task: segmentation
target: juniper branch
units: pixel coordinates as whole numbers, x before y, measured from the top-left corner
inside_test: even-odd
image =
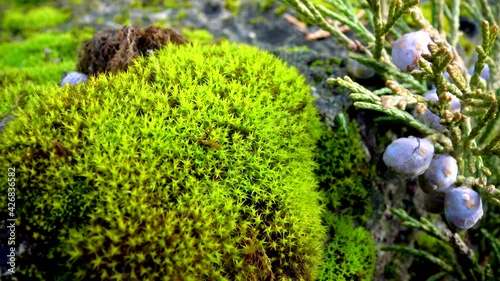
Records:
[[[444,232],[448,239],[450,245],[452,245],[455,251],[457,262],[464,268],[463,272],[466,276],[466,280],[484,280],[483,276],[484,274],[479,264],[475,258],[474,253],[463,241],[457,233],[453,233],[448,230]]]
[[[400,218],[405,226],[421,230],[425,232],[431,236],[443,242],[448,242],[448,239],[431,223],[428,220],[421,218],[421,221],[418,220],[412,217],[402,209],[391,208],[391,213],[395,215]]]
[[[490,26],[489,22],[483,20],[481,24],[482,40],[483,40],[481,45],[476,47],[476,51],[478,54],[478,58],[475,64],[474,68],[474,72],[471,78],[470,83],[472,89],[479,87],[479,78],[482,71],[484,67],[485,61],[488,57],[491,50],[495,43],[496,38],[499,31],[499,26],[495,25]]]
[[[436,257],[430,253],[426,251],[420,250],[418,250],[414,248],[406,246],[386,246],[381,248],[384,251],[393,251],[410,254],[416,256],[423,258],[434,264],[438,265],[441,269],[447,272],[448,274],[453,275],[455,274],[453,267],[448,264],[444,261]]]
[[[443,280],[443,278],[449,273],[445,272],[440,272],[436,274],[431,276],[432,277],[430,277],[425,281],[436,281]]]
[[[499,157],[498,153],[495,153],[495,149],[500,145],[500,133],[497,132],[497,136],[483,149],[483,152],[487,155],[496,155]]]
[[[464,275],[458,276],[463,280],[482,280],[482,276],[483,274],[479,265],[475,259],[473,251],[463,242],[459,235],[448,230],[446,230],[442,233],[429,221],[422,217],[419,221],[408,215],[403,209],[391,209],[391,212],[400,218],[405,226],[421,230],[440,241],[452,246],[454,249],[458,264],[471,270],[464,270],[465,277]],[[428,257],[419,252],[411,251],[407,251],[407,253],[423,257],[427,259]],[[452,266],[447,264],[450,267],[444,270],[455,276],[457,272],[454,270]],[[429,261],[433,262],[435,261],[429,260]]]
[[[388,17],[387,21],[383,28],[382,33],[384,36],[389,33],[396,23],[402,16],[405,13],[411,8],[414,7],[419,4],[420,0],[407,0],[402,3],[402,5],[400,0],[396,1],[392,1],[391,6],[394,5],[394,8],[391,8]]]
[[[488,2],[488,0],[480,0],[479,3],[480,3],[482,16],[489,22],[492,23],[492,24],[496,22],[495,19],[495,18],[490,7],[490,5]]]
[[[465,147],[471,147],[473,141],[480,133],[483,128],[490,122],[494,120],[498,111],[498,104],[495,98],[493,93],[491,93],[490,98],[491,96],[490,102],[491,104],[489,109],[486,115],[478,121],[476,125],[468,135],[466,139],[465,140]]]
[[[497,238],[493,237],[493,235],[483,228],[483,229],[480,230],[481,232],[488,241],[489,241],[493,251],[493,258],[497,260],[497,264],[500,264],[500,240]]]
[[[380,1],[376,0],[370,0],[368,1],[371,11],[372,9],[373,21],[373,27],[375,35],[375,44],[374,53],[373,51],[374,56],[373,56],[375,60],[379,60],[381,56],[383,47],[385,42],[384,37],[383,30],[384,26],[382,22],[382,16],[381,5]]]
[[[354,31],[355,31],[358,36],[364,38],[369,42],[375,41],[375,37],[361,24],[357,18],[352,20],[342,15],[343,14],[333,12],[320,5],[315,7],[321,12],[321,14],[326,16],[343,24],[350,27]],[[351,43],[345,46],[352,50],[352,44],[355,44]],[[330,30],[326,29],[325,30],[330,32]],[[328,23],[328,25],[335,26]],[[342,32],[341,35],[345,36]]]
[[[449,40],[449,42],[452,48],[455,49],[457,45],[458,41],[459,33],[459,26],[460,6],[460,0],[453,0],[452,2],[451,15],[450,19],[451,25]]]
[[[334,25],[327,22],[326,20],[318,10],[315,5],[308,0],[282,0],[289,4],[297,11],[305,16],[305,17],[314,22],[319,26],[330,33],[335,38],[346,46],[350,49],[354,49],[356,45],[353,41],[340,31],[338,27]]]
[[[427,89],[426,85],[416,79],[410,74],[399,71],[392,63],[386,61],[384,62],[377,61],[372,58],[367,57],[356,53],[351,53],[349,56],[362,64],[371,67],[375,69],[377,73],[381,73],[386,77],[383,77],[387,80],[405,81],[409,87],[409,90],[413,89],[421,93],[426,93]]]
[[[432,9],[432,24],[437,30],[440,34],[443,34],[444,30],[443,26],[444,26],[443,22],[444,14],[443,9],[444,11],[444,1],[442,0],[433,0],[431,1]]]

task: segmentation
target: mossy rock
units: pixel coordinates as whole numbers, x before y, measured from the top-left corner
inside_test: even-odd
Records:
[[[319,281],[345,281],[352,280],[369,281],[373,278],[376,260],[376,249],[370,232],[356,223],[364,224],[372,213],[371,200],[373,191],[372,183],[374,168],[369,162],[364,151],[358,126],[356,122],[353,120],[345,123],[345,127],[337,126],[324,131],[318,143],[318,154],[314,157],[319,166],[316,171],[323,202],[327,208],[323,218],[324,224],[328,227],[330,238],[326,246],[325,259]]]
[[[340,214],[353,216],[359,222],[366,222],[372,213],[371,198],[373,191],[372,182],[375,173],[374,166],[370,164],[364,151],[357,122],[353,121],[348,123],[345,129],[340,126],[325,131],[318,143],[320,153],[315,156],[315,160],[319,164],[316,172],[319,182],[320,189],[323,194],[324,201],[330,212]]]
[[[372,238],[370,232],[362,227],[356,227],[353,223],[352,217],[348,216],[339,216],[331,214],[329,220],[329,226],[333,228],[332,237],[327,245],[326,252],[325,262],[323,266],[319,280],[322,281],[348,281],[352,280],[367,281],[373,280],[376,260],[376,249]]]
[[[15,111],[15,117],[0,136],[0,166],[5,172],[9,166],[16,169],[16,200],[17,232],[30,246],[30,253],[19,256],[19,276],[28,278],[70,280],[126,279],[139,280],[315,280],[319,277],[327,231],[321,222],[322,212],[314,171],[314,150],[322,128],[305,80],[298,72],[270,54],[252,47],[223,43],[217,46],[168,45],[149,56],[140,58],[125,72],[92,77],[87,84],[59,88],[54,86],[32,96],[25,106]],[[4,197],[0,213],[6,216],[6,197]],[[7,185],[2,185],[2,192],[7,193]]]

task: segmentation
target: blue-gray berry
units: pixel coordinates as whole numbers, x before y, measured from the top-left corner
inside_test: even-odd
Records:
[[[427,168],[429,167],[434,155],[434,146],[429,140],[412,137],[400,138],[392,142],[386,149],[383,156],[384,163],[390,168],[396,172],[406,177],[411,177],[418,176],[424,173]]]
[[[422,56],[422,54],[426,54],[430,55],[430,52],[428,48],[428,44],[432,42],[429,33],[422,31],[417,31],[406,34],[394,42],[392,48],[392,58],[394,63],[400,70],[405,71],[411,71],[419,67],[419,60]]]
[[[74,85],[79,83],[83,83],[87,82],[88,78],[88,76],[82,73],[72,71],[63,77],[63,78],[60,84],[61,87],[67,84],[70,85]]]
[[[474,226],[483,215],[482,202],[478,193],[471,188],[466,186],[461,186],[456,188],[451,188],[446,194],[444,205],[444,212],[447,222],[454,227],[461,230],[465,230]]]
[[[430,165],[423,175],[425,179],[424,183],[421,187],[424,192],[429,192],[436,189],[448,187],[455,183],[458,173],[458,167],[456,159],[451,156],[439,154],[435,156]]]

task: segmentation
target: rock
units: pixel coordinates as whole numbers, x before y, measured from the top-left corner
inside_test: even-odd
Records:
[[[0,121],[0,133],[1,133],[9,121],[13,119],[13,116],[11,115],[9,115],[7,116],[1,120]]]
[[[88,76],[82,73],[74,71],[71,71],[63,77],[61,83],[60,81],[60,85],[61,87],[66,85],[67,84],[71,86],[71,85],[75,85],[79,83],[83,83],[87,82],[88,78]]]

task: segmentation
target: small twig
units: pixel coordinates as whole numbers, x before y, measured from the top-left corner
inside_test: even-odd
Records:
[[[26,94],[22,94],[20,95],[19,95],[11,109],[5,113],[0,116],[0,119],[4,119],[6,117],[15,109],[19,106],[20,101],[25,95]]]
[[[306,25],[293,16],[289,14],[282,15],[285,20],[291,24],[301,33],[306,34],[306,40],[311,41],[332,37],[331,33],[322,29],[313,32],[309,32]],[[347,32],[352,29],[346,25],[341,25],[340,22],[328,20],[326,21],[337,26],[339,31],[343,33]],[[362,16],[362,13],[358,13],[358,15]],[[364,10],[363,13],[364,15]]]
[[[308,33],[307,26],[303,23],[293,16],[289,14],[284,14],[283,16],[285,20],[291,24],[300,32],[304,34],[306,34]]]
[[[205,146],[207,146],[218,150],[223,148],[222,147],[216,140],[213,140],[209,139],[210,135],[210,131],[206,129],[204,138],[199,138],[193,139],[197,142]]]

